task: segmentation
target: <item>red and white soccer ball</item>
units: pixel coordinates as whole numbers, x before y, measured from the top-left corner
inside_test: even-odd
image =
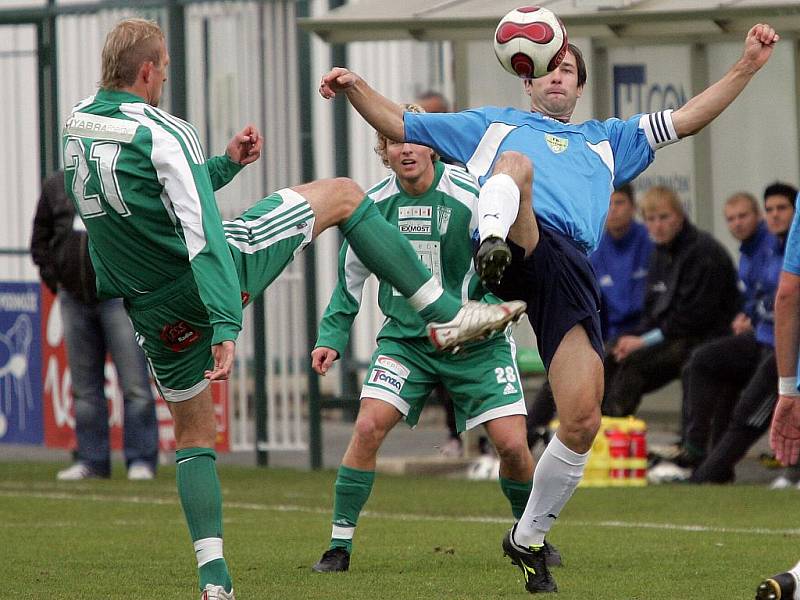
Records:
[[[567,32],[561,20],[549,9],[533,6],[525,6],[512,10],[503,17],[497,26],[494,37],[494,50],[501,65],[512,74],[525,79],[542,77],[556,69],[566,54],[568,46]]]

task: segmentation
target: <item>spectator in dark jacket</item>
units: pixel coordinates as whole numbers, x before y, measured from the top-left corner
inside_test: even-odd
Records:
[[[145,358],[135,339],[134,332],[121,299],[97,302],[95,275],[88,253],[88,238],[82,223],[65,191],[63,171],[59,171],[45,181],[34,220],[31,248],[32,257],[46,286],[59,298],[72,385],[77,439],[76,463],[58,473],[57,478],[65,481],[110,477],[110,451],[108,401],[105,395],[105,356],[109,351],[116,368],[124,400],[124,447],[129,479],[152,479],[155,473],[158,449],[158,437],[155,404],[151,391]]]
[[[662,186],[655,186],[647,191],[641,201],[641,208],[648,231],[656,246],[650,262],[643,318],[633,334],[621,336],[607,354],[605,361],[605,394],[603,402],[604,415],[619,416],[633,414],[639,406],[643,394],[653,391],[677,378],[692,349],[702,342],[725,334],[740,305],[736,271],[726,250],[708,234],[699,230],[689,220],[675,191]]]

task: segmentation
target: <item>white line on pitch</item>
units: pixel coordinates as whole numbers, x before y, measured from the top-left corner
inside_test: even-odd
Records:
[[[638,522],[628,522],[615,520],[603,521],[559,520],[559,527],[588,527],[642,529],[664,530],[686,532],[774,535],[800,535],[800,529],[746,528],[666,523]],[[65,492],[43,492],[0,490],[0,497],[33,498],[52,500],[69,500],[153,505],[177,505],[177,498],[161,498],[134,496],[115,496],[95,494],[76,494]],[[446,522],[500,524],[510,524],[511,520],[507,518],[488,516],[443,516],[402,513],[391,513],[365,510],[360,514],[364,517],[391,520],[433,522]],[[278,505],[225,501],[224,505],[225,509],[234,509],[290,513],[321,514],[330,514],[331,508],[309,507],[294,505]]]

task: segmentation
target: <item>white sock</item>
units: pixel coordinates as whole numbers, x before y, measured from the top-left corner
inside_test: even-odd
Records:
[[[197,560],[198,568],[214,560],[223,558],[223,542],[222,538],[202,538],[193,543]]]
[[[555,435],[546,448],[535,469],[533,479],[533,487],[524,512],[516,527],[513,541],[521,547],[527,547],[543,544],[545,536],[552,526],[555,520],[581,480],[589,453],[581,454],[575,453],[564,445]]]
[[[487,238],[493,236],[505,239],[511,226],[516,219],[519,208],[520,191],[513,179],[507,174],[502,173],[489,177],[480,190],[478,205],[478,227],[481,243]]]

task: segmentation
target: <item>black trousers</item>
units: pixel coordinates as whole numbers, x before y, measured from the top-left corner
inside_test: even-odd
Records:
[[[604,360],[605,378],[605,391],[602,408],[603,415],[619,417],[635,414],[644,394],[657,390],[680,376],[681,370],[698,341],[686,338],[666,340],[658,344],[637,350],[620,362],[616,361],[611,353],[607,352]]]
[[[695,470],[690,480],[695,483],[724,483],[734,480],[735,466],[746,454],[750,448],[768,429],[777,399],[777,369],[774,348],[759,343],[759,355],[754,373],[743,389],[733,409],[729,425],[704,461]]]
[[[742,391],[754,375],[759,364],[761,351],[753,333],[725,336],[700,345],[692,353],[683,370],[683,418],[682,443],[693,455],[702,456],[718,442],[729,425],[733,409]]]

